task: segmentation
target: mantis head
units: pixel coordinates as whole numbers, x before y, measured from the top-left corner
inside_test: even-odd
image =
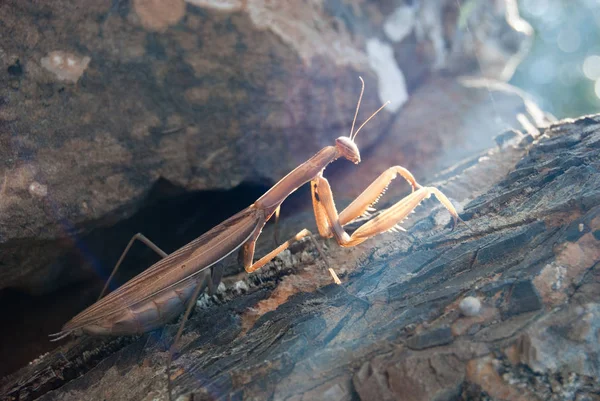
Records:
[[[355,164],[357,164],[361,161],[360,154],[359,150],[353,139],[349,137],[341,136],[335,140],[335,145],[340,155]]]
[[[389,100],[385,103],[376,111],[354,132],[354,129],[364,90],[364,80],[360,77],[362,87],[357,106],[350,134],[348,137],[342,136],[336,139],[335,146],[340,156],[342,156],[357,165],[361,161],[359,149],[354,141],[358,133],[366,124],[369,121],[386,106],[391,102]]]

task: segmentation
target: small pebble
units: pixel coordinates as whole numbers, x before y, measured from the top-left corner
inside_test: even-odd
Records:
[[[313,259],[313,258],[305,249],[300,255],[300,261],[304,264],[310,263]]]
[[[278,255],[279,260],[283,263],[283,267],[288,268],[293,266],[294,264],[293,257],[290,251],[289,250],[285,250]]]
[[[246,282],[240,280],[234,284],[234,290],[237,291],[241,292],[242,291],[248,291],[248,286],[246,283]]]
[[[459,307],[461,313],[465,316],[476,316],[480,314],[481,308],[481,301],[476,297],[469,296],[465,298],[460,302]]]
[[[34,181],[30,185],[28,189],[30,194],[34,196],[40,197],[44,197],[47,195],[48,191],[47,186]]]
[[[14,90],[19,90],[20,88],[20,80],[15,78],[9,80],[9,87]]]
[[[211,300],[211,296],[210,298],[207,293],[204,293],[200,295],[196,302],[196,306],[200,308],[204,308],[210,305]]]
[[[35,365],[41,362],[45,357],[49,355],[49,353],[47,352],[41,355],[37,358],[30,362],[29,361],[29,365]]]
[[[444,226],[451,222],[451,216],[449,212],[445,209],[440,209],[436,214],[435,212],[434,218],[435,224],[438,226]]]

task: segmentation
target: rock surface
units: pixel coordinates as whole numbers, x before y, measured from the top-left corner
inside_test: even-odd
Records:
[[[407,234],[388,234],[347,251],[332,245],[326,251],[329,261],[346,281],[341,287],[332,284],[314,290],[328,279],[309,240],[299,244],[257,275],[244,276],[249,291],[234,290],[237,277],[224,282],[227,290],[205,304],[189,322],[173,370],[175,393],[200,399],[381,400],[407,399],[414,400],[594,400],[600,390],[598,372],[598,341],[600,293],[600,115],[550,125],[538,139],[522,135],[519,145],[496,149],[466,169],[455,171],[452,179],[438,186],[462,204],[464,223],[451,232],[440,217],[441,209],[421,208]],[[84,337],[73,341],[2,382],[2,394],[5,399],[80,400],[110,399],[133,400],[166,399],[164,360],[177,325],[169,325],[164,331],[133,338],[103,340]],[[459,302],[467,296],[476,296],[483,305],[478,316],[461,316]],[[489,186],[474,185],[484,193],[471,197],[461,182],[476,182],[478,178]],[[490,184],[490,171],[505,170],[497,182]]]
[[[362,150],[378,143],[389,129],[413,142],[421,140],[411,132],[398,130],[395,119],[412,92],[424,86],[430,74],[442,71],[448,76],[475,74],[493,78],[504,77],[512,57],[527,41],[504,19],[506,4],[492,0],[480,2],[461,13],[454,0],[422,4],[411,2],[312,1],[276,6],[261,0],[215,2],[196,0],[71,1],[61,0],[49,2],[9,0],[0,4],[0,138],[0,288],[19,288],[31,293],[47,293],[84,277],[81,269],[67,269],[57,260],[94,229],[108,227],[138,211],[153,186],[161,179],[188,191],[232,188],[242,182],[273,183],[334,138],[348,132],[359,88],[358,75],[362,75],[367,83],[361,118],[389,99],[393,104],[359,136]],[[424,153],[433,169],[441,137],[472,143],[459,127],[450,127],[424,140],[434,144]],[[409,147],[394,153],[394,163],[424,166],[422,155]],[[379,165],[365,175],[379,174]]]

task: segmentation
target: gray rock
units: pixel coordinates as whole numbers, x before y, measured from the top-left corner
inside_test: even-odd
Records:
[[[456,398],[460,393],[460,388],[464,378],[464,364],[456,356],[445,354],[424,355],[405,353],[381,358],[376,358],[362,366],[354,376],[353,383],[361,400],[375,400],[389,401],[401,399],[409,401],[425,401],[429,400],[442,401],[448,401]]]
[[[453,336],[450,327],[439,327],[441,328],[432,329],[418,334],[412,337],[407,340],[406,344],[410,349],[421,350],[442,345],[450,344],[453,340]]]
[[[274,183],[315,152],[349,130],[359,90],[358,74],[368,83],[359,120],[388,100],[394,102],[360,134],[359,145],[366,150],[383,137],[411,92],[425,84],[431,72],[445,69],[453,75],[486,73],[488,77],[500,77],[513,56],[527,39],[505,22],[503,10],[483,5],[471,8],[468,20],[483,53],[476,54],[465,35],[451,35],[445,25],[459,25],[453,0],[431,3],[425,7],[385,4],[354,7],[338,0],[314,8],[291,2],[284,7],[233,1],[221,9],[212,3],[179,0],[112,2],[80,1],[75,11],[72,2],[60,0],[39,4],[33,1],[7,0],[0,5],[3,21],[1,28],[0,81],[0,289],[11,287],[37,294],[47,293],[93,275],[94,265],[112,264],[113,248],[120,248],[128,241],[91,243],[87,236],[125,220],[143,208],[154,186],[163,179],[183,191],[230,189],[242,183]],[[410,9],[401,25],[422,33],[388,39],[382,26],[394,26],[395,9]],[[421,161],[421,156],[409,151],[393,155],[396,161],[401,154]],[[435,135],[445,138],[460,129],[446,129]],[[512,115],[521,102],[512,102],[506,115]],[[414,144],[414,132],[405,132],[402,137]],[[494,106],[495,117],[505,112]],[[432,138],[422,140],[429,148]],[[477,102],[488,93],[468,102]],[[478,21],[486,20],[485,29]]]

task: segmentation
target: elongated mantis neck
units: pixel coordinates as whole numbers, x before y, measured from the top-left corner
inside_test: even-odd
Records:
[[[311,180],[315,177],[330,163],[340,157],[338,149],[334,146],[326,146],[308,160],[297,167],[278,182],[267,192],[254,203],[255,206],[266,211],[266,215],[270,215],[286,198],[298,188]]]

